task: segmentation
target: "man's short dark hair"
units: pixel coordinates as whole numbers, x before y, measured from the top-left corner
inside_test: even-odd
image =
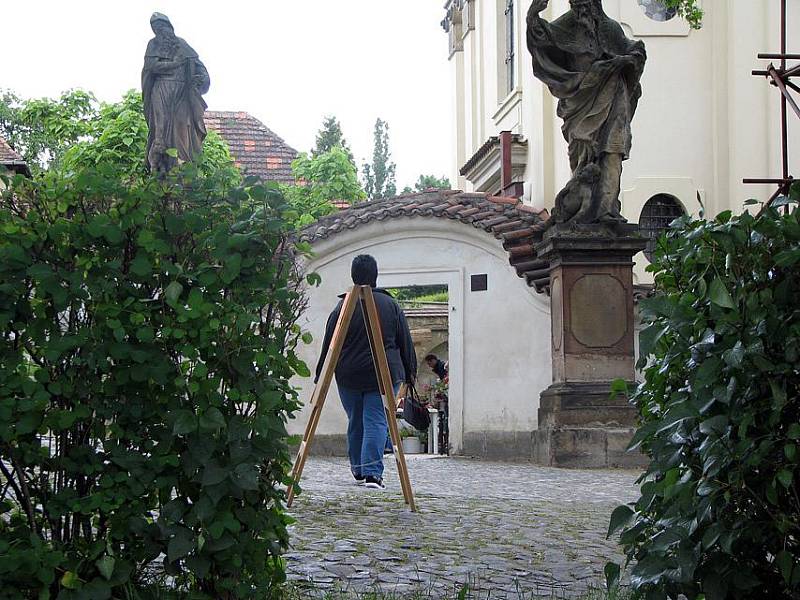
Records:
[[[434,354],[429,354],[425,356],[424,360],[427,361],[432,359],[433,360],[437,360],[438,362],[438,357]]]
[[[377,284],[378,268],[375,258],[370,255],[364,254],[355,257],[352,262],[351,269],[351,274],[352,280],[355,285],[368,285],[375,288]]]

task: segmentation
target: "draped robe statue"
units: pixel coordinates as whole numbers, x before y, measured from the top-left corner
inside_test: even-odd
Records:
[[[553,217],[554,223],[582,223],[623,222],[619,199],[622,162],[628,158],[631,146],[631,122],[641,93],[640,80],[646,60],[644,43],[627,39],[620,25],[603,13],[601,0],[570,0],[571,10],[550,24],[538,15],[547,7],[548,0],[534,0],[527,15],[527,44],[533,59],[533,74],[544,83],[558,100],[558,114],[563,120],[562,132],[568,144],[572,179],[557,197]]]
[[[209,90],[210,81],[208,72],[195,51],[182,39],[176,36],[168,17],[159,13],[154,13],[150,20],[155,36],[148,44],[142,74],[142,88],[145,118],[149,129],[146,162],[151,172],[166,173],[180,161],[192,161],[201,151],[206,132],[203,116],[207,105],[201,96]],[[177,149],[177,157],[170,156],[169,149]]]

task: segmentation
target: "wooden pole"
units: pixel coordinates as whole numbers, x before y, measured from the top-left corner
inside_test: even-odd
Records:
[[[318,425],[321,412],[330,387],[351,319],[359,296],[354,287],[345,297],[331,340],[328,353],[324,362],[320,378],[313,391],[310,402],[311,412],[291,475],[292,483],[288,489],[287,506],[291,508],[295,494],[295,484],[299,483],[310,449],[311,444]]]

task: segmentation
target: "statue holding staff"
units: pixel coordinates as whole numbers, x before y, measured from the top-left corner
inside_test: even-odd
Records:
[[[551,23],[539,16],[548,4],[548,0],[533,0],[527,16],[527,44],[533,59],[533,74],[544,83],[558,100],[557,114],[564,120],[562,131],[569,147],[569,158],[573,177],[557,198],[553,218],[556,223],[583,223],[624,222],[619,199],[622,162],[628,158],[631,146],[631,122],[641,95],[640,81],[646,60],[645,44],[627,38],[619,24],[604,13],[601,0],[570,0],[571,10]]]
[[[182,39],[176,36],[171,22],[164,14],[154,13],[149,21],[156,36],[148,43],[142,73],[142,88],[145,118],[149,127],[146,161],[151,172],[166,173],[180,161],[192,161],[201,151],[206,132],[203,116],[207,106],[201,95],[209,90],[210,82],[208,72],[195,51]],[[169,156],[168,149],[177,149],[177,157]]]

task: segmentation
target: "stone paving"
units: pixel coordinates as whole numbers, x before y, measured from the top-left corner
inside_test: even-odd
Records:
[[[419,511],[412,514],[404,505],[394,459],[386,460],[386,490],[369,490],[354,484],[345,458],[310,458],[301,481],[303,489],[290,513],[298,522],[291,527],[292,550],[286,555],[289,580],[309,583],[312,590],[338,589],[356,593],[375,590],[398,595],[421,591],[428,596],[449,595],[469,582],[471,590],[486,590],[494,598],[573,598],[602,583],[605,562],[622,558],[614,543],[605,539],[610,513],[617,505],[637,499],[636,471],[560,470],[525,464],[494,463],[467,459],[411,455],[407,460]]]

